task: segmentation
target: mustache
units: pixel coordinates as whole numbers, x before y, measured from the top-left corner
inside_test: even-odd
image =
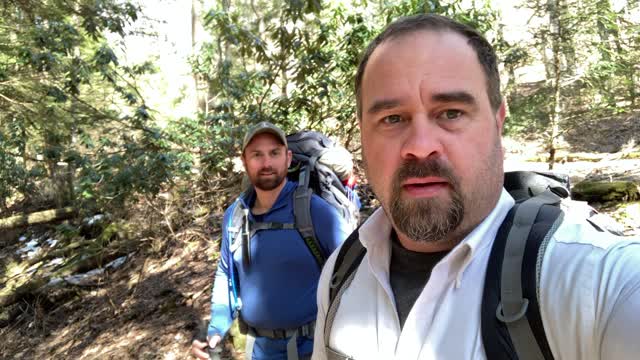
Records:
[[[441,162],[440,160],[436,159],[419,160],[407,160],[403,162],[396,172],[395,177],[395,183],[399,185],[403,181],[410,178],[419,177],[430,177],[428,176],[441,177],[451,184],[454,188],[458,188],[458,181],[451,168]]]
[[[268,168],[264,168],[260,169],[258,173],[261,174],[268,174],[275,173],[275,171],[273,167],[266,167]]]

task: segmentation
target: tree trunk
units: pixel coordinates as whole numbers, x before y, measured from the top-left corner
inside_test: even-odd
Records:
[[[617,58],[621,66],[623,72],[622,76],[626,81],[627,89],[631,110],[634,111],[635,109],[637,94],[637,72],[635,69],[637,62],[632,56],[631,61],[628,53],[624,51],[621,38],[620,31],[625,26],[621,14],[616,14],[616,20],[617,28],[612,29],[611,33],[613,36],[613,40],[615,45]]]
[[[605,23],[603,22],[601,16],[596,15],[596,25],[598,33],[601,43],[603,47],[600,50],[600,55],[603,60],[608,62],[612,59],[610,55],[612,50],[609,37],[610,32]],[[602,12],[607,13],[611,12],[611,7],[608,0],[600,0],[596,6],[598,13]]]
[[[65,179],[66,185],[65,190],[67,197],[68,204],[73,204],[75,201],[75,190],[74,186],[75,182],[76,164],[76,159],[71,159],[67,161],[67,166],[65,175]],[[74,123],[71,128],[71,133],[70,137],[71,149],[75,149],[77,141],[77,125]]]
[[[192,54],[196,54],[199,50],[201,42],[200,30],[202,27],[200,20],[200,16],[202,12],[200,0],[192,0],[191,5],[191,32]],[[197,111],[205,114],[205,117],[208,113],[208,98],[209,90],[207,82],[203,79],[202,75],[193,73],[197,105]]]
[[[549,0],[548,5],[550,21],[550,37],[552,52],[552,64],[551,68],[553,77],[552,82],[552,87],[554,91],[552,101],[553,107],[550,116],[550,130],[547,142],[547,148],[549,152],[548,169],[552,170],[555,163],[556,144],[559,131],[559,126],[561,119],[561,112],[562,108],[561,104],[560,81],[561,77],[560,58],[561,25],[558,11],[559,9],[559,0]]]

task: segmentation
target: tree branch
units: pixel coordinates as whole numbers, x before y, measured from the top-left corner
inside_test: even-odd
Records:
[[[14,104],[24,106],[26,107],[26,104],[24,103],[22,103],[16,100],[14,100],[6,96],[1,93],[0,92],[0,97],[1,97],[7,101]]]

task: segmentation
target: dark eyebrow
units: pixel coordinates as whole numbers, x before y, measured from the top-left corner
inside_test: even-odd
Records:
[[[432,95],[431,99],[435,102],[444,102],[442,103],[455,102],[462,103],[470,105],[476,105],[476,101],[474,97],[470,93],[463,91],[456,91],[454,92],[439,93]]]
[[[366,112],[370,115],[374,115],[379,112],[385,110],[393,108],[398,106],[401,102],[399,99],[381,99],[383,100],[378,100],[373,103]]]
[[[474,106],[476,105],[476,100],[470,93],[463,91],[454,91],[452,92],[438,93],[431,96],[431,100],[435,102],[449,103],[453,102],[462,103]],[[390,99],[383,99],[375,101],[366,112],[370,115],[373,115],[384,110],[395,108],[401,104],[401,100],[396,98]]]

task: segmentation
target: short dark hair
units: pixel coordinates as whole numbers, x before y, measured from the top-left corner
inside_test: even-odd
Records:
[[[401,18],[388,25],[368,46],[360,61],[355,79],[355,89],[358,119],[361,119],[362,111],[361,89],[364,72],[370,56],[379,45],[387,40],[420,31],[450,31],[463,36],[467,39],[467,43],[473,48],[486,75],[487,93],[493,110],[497,111],[503,101],[500,90],[500,81],[496,54],[490,43],[476,30],[468,26],[446,17],[434,14],[420,14]]]

